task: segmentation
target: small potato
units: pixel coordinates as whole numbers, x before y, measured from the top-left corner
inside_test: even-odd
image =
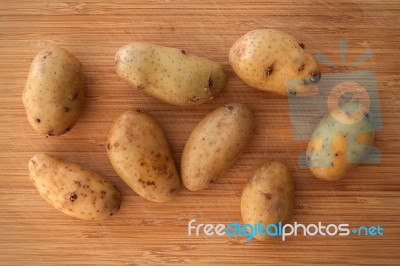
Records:
[[[107,151],[109,159],[115,170],[122,179],[138,194],[145,199],[156,202],[164,202],[172,199],[178,192],[180,188],[180,181],[169,145],[165,133],[157,121],[150,115],[140,110],[131,110],[122,114],[113,124],[108,137]]]
[[[112,184],[94,172],[83,168],[73,163],[61,160],[45,154],[38,154],[30,159],[29,164],[30,177],[42,197],[52,206],[65,214],[79,219],[88,220],[94,220],[103,219],[112,215],[119,209],[122,201],[122,197],[119,190]]]
[[[158,99],[165,102],[176,105],[190,105],[201,104],[211,100],[214,96],[226,86],[228,79],[221,65],[207,59],[187,54],[184,50],[142,43],[131,43],[119,49],[115,57],[116,67],[116,71],[120,78],[129,84]]]
[[[262,90],[287,95],[287,82],[290,81],[292,85],[306,85],[319,82],[320,76],[320,72],[318,64],[314,57],[304,51],[304,45],[286,33],[270,29],[258,29],[247,33],[241,37],[234,43],[229,52],[229,61],[234,71],[244,82],[253,87]]]
[[[81,64],[74,56],[64,49],[55,47],[42,50],[37,54],[32,63],[24,91],[22,97],[28,120],[30,124],[37,132],[50,136],[59,136],[69,131],[76,123],[82,111],[84,100],[84,77]]]
[[[315,177],[330,181],[338,180],[344,177],[347,170],[359,163],[367,156],[371,149],[374,142],[375,125],[372,113],[369,113],[364,105],[358,105],[354,101],[337,108],[323,118],[313,133],[309,142],[306,157],[306,161],[309,168]]]
[[[255,121],[251,110],[246,106],[242,104],[229,104],[215,110],[202,119],[192,132],[189,137],[184,148],[181,161],[181,174],[183,183],[188,190],[195,191],[206,189],[216,178],[226,172],[238,158],[247,145],[251,137],[255,127]]]
[[[283,225],[290,220],[294,203],[294,182],[292,177],[289,172],[288,168],[282,163],[278,162],[270,162],[257,169],[253,176],[248,181],[243,190],[241,201],[241,213],[244,224],[254,225],[260,223],[264,226],[271,224],[277,225],[281,221]],[[259,240],[265,240],[270,237],[267,233],[265,236],[257,234],[253,237]]]

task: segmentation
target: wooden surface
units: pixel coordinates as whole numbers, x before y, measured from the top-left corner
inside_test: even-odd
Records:
[[[318,264],[327,263],[400,264],[400,166],[400,99],[398,95],[400,82],[400,3],[396,1],[261,1],[253,2],[241,0],[220,1],[116,1],[112,4],[98,1],[0,1],[0,177],[0,264],[8,265],[89,264],[127,265],[192,263],[197,264]],[[302,42],[311,53],[324,52],[334,64],[340,65],[339,39],[348,39],[347,65],[351,65],[368,47],[374,54],[356,69],[374,68],[377,73],[383,128],[376,136],[376,145],[383,154],[380,164],[365,164],[351,172],[341,181],[331,183],[315,180],[308,170],[298,168],[297,157],[306,147],[308,141],[294,141],[291,132],[287,98],[251,89],[232,74],[227,55],[231,44],[242,34],[253,29],[267,27],[286,31]],[[167,132],[178,166],[185,140],[198,121],[211,110],[229,102],[247,103],[253,108],[258,124],[258,129],[246,152],[232,168],[204,192],[190,192],[183,188],[176,199],[166,204],[156,204],[144,200],[127,187],[113,170],[105,152],[106,137],[112,121],[122,112],[133,107],[144,108],[158,119]],[[187,222],[194,218],[200,223],[222,223],[241,222],[240,201],[242,187],[254,169],[264,162],[271,159],[280,160],[289,166],[295,178],[296,200],[293,221],[305,223],[348,223],[352,226],[379,225],[384,228],[384,237],[292,237],[284,242],[277,239],[266,242],[245,241],[244,237],[187,236]],[[176,107],[157,101],[126,85],[115,75],[113,58],[117,49],[130,41],[142,41],[180,48],[192,53],[220,62],[231,75],[228,87],[211,103],[194,107]],[[48,138],[38,135],[28,124],[21,100],[21,96],[32,59],[39,50],[54,45],[68,49],[82,62],[87,81],[86,107],[77,125],[66,135],[59,138]],[[52,208],[41,198],[28,178],[27,162],[36,152],[47,152],[95,170],[116,184],[122,191],[124,198],[121,210],[108,220],[98,222],[82,221],[70,218]],[[321,63],[323,73],[336,72]]]

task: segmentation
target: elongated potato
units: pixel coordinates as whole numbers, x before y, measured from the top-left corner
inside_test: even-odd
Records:
[[[248,32],[238,39],[232,46],[229,52],[229,61],[234,71],[244,82],[253,87],[262,90],[285,95],[288,93],[287,88],[287,82],[290,81],[292,86],[297,85],[307,85],[311,83],[317,83],[320,78],[320,70],[317,62],[312,55],[305,52],[304,45],[291,36],[283,32],[270,29],[259,29]]]
[[[283,225],[290,220],[294,203],[294,182],[292,177],[289,172],[288,168],[282,163],[273,161],[266,164],[258,168],[252,177],[248,181],[243,190],[241,201],[241,213],[244,224],[256,225],[260,222],[262,226],[266,227],[270,224],[274,224],[276,225],[281,221]],[[263,229],[260,234],[254,235],[254,238],[261,240],[265,240],[269,238],[268,233]]]
[[[155,119],[150,115],[140,110],[131,110],[122,114],[114,123],[109,133],[107,148],[108,156],[115,170],[122,179],[138,194],[145,199],[156,202],[164,202],[172,199],[178,193],[180,186],[180,179],[178,175],[172,154],[164,131]]]
[[[181,161],[181,174],[183,183],[188,190],[195,191],[206,189],[210,183],[227,171],[238,158],[247,145],[254,130],[255,122],[252,112],[248,107],[242,104],[229,104],[215,110],[202,119],[192,132],[189,137],[184,148]]]
[[[85,88],[83,72],[81,63],[69,52],[61,48],[54,47],[42,50],[36,56],[32,62],[25,88],[22,97],[28,120],[30,124],[37,132],[50,136],[59,136],[71,130],[78,120],[82,110],[84,102],[84,96]]]
[[[46,154],[41,153],[32,157],[29,162],[29,167],[30,177],[41,196],[52,206],[65,214],[79,219],[88,220],[94,220],[106,218],[114,214],[120,207],[122,200],[121,192],[111,183],[92,171],[84,169],[76,164],[58,159]]]
[[[176,105],[191,105],[204,103],[210,100],[220,91],[226,86],[228,79],[221,65],[207,59],[187,54],[183,50],[155,45],[142,43],[131,43],[119,49],[115,57],[116,67],[116,71],[120,78],[129,84],[158,99],[165,102]]]
[[[323,118],[313,133],[309,142],[306,157],[306,161],[309,168],[315,177],[330,181],[338,180],[344,177],[347,170],[361,162],[367,156],[371,149],[374,142],[375,128],[373,114],[369,112],[364,105],[358,105],[354,101],[337,108]]]

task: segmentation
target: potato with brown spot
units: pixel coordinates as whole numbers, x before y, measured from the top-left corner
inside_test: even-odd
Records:
[[[121,192],[112,184],[96,173],[92,171],[85,169],[76,164],[58,159],[46,154],[41,153],[32,157],[29,162],[29,167],[30,177],[41,196],[52,206],[65,214],[79,219],[88,220],[95,220],[107,218],[115,213],[120,207],[122,200]]]
[[[245,105],[232,103],[215,110],[202,119],[192,132],[189,137],[184,148],[181,161],[181,174],[183,183],[188,190],[195,191],[206,189],[215,179],[225,173],[239,157],[246,147],[255,128],[255,120],[251,110]]]
[[[137,88],[145,93],[165,102],[179,106],[201,104],[209,101],[227,85],[228,78],[220,64],[207,59],[188,54],[184,50],[150,44],[136,42],[126,45],[118,50],[115,56],[116,70],[118,76],[131,86]]]
[[[249,224],[253,225],[260,222],[263,226],[267,226],[269,224],[277,224],[281,221],[283,225],[290,220],[294,203],[294,181],[287,167],[282,163],[273,161],[265,164],[257,169],[253,175],[248,181],[244,187],[241,199],[241,213],[244,224]],[[260,240],[265,240],[269,238],[268,233],[265,236],[258,234],[253,237]]]
[[[317,178],[329,181],[334,181],[343,178],[348,170],[354,167],[363,161],[371,151],[373,146],[376,128],[375,127],[374,117],[367,107],[354,101],[346,103],[334,109],[322,119],[312,134],[308,146],[306,154],[306,161],[309,168],[313,175]]]
[[[303,43],[299,43],[295,38],[283,32],[270,29],[259,29],[248,32],[238,39],[231,47],[229,53],[229,61],[234,71],[244,82],[253,87],[261,90],[268,91],[285,95],[288,94],[287,82],[291,83],[291,87],[295,88],[296,85],[307,85],[317,83],[320,78],[320,70],[317,62],[315,58],[304,50],[305,47]]]
[[[28,120],[31,126],[39,133],[49,136],[59,136],[71,130],[78,120],[82,111],[84,102],[85,85],[83,72],[81,63],[70,53],[62,48],[55,47],[42,50],[37,54],[32,63],[22,97],[23,102]]]
[[[151,115],[140,110],[131,110],[124,113],[115,121],[110,130],[108,138],[107,151],[109,159],[115,170],[122,179],[138,194],[145,199],[156,202],[164,202],[170,200],[177,195],[180,185],[180,180],[166,136],[163,130],[159,124]]]

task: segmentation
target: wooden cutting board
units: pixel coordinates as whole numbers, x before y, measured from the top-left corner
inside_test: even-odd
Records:
[[[0,264],[7,265],[91,264],[96,265],[176,264],[180,263],[201,264],[318,264],[327,263],[400,264],[400,166],[400,99],[398,95],[400,82],[400,1],[245,1],[241,0],[219,1],[119,1],[95,1],[1,1],[0,6],[0,177]],[[298,164],[298,155],[306,149],[307,142],[293,139],[287,98],[255,90],[246,85],[233,74],[228,62],[228,49],[239,36],[251,30],[266,27],[286,31],[305,44],[306,50],[314,54],[322,52],[336,65],[341,66],[339,40],[348,40],[345,67],[334,69],[321,62],[322,73],[345,72],[367,49],[371,49],[372,56],[357,66],[357,70],[372,69],[376,71],[383,128],[376,136],[376,146],[382,153],[382,162],[365,164],[347,174],[343,180],[329,183],[315,179],[307,169],[301,169]],[[106,138],[112,121],[125,110],[136,107],[145,109],[157,118],[166,131],[178,166],[185,142],[196,123],[210,111],[228,102],[247,103],[254,111],[258,124],[256,133],[245,153],[230,170],[207,190],[200,192],[190,192],[183,188],[178,197],[170,203],[158,204],[146,201],[135,194],[114,172],[105,152]],[[284,242],[279,239],[264,242],[246,241],[244,237],[188,236],[187,222],[195,218],[197,223],[228,224],[240,220],[240,196],[244,184],[256,167],[273,158],[289,165],[295,179],[296,193],[293,221],[304,223],[349,223],[351,227],[379,225],[384,228],[384,236],[312,237],[290,237]],[[132,41],[142,41],[184,49],[188,52],[220,62],[230,75],[229,85],[213,102],[195,107],[177,107],[163,103],[127,86],[115,73],[113,57],[118,48]],[[40,49],[56,45],[68,49],[83,63],[87,84],[86,107],[77,125],[66,136],[49,138],[38,135],[28,124],[21,100],[21,96],[32,59]],[[41,198],[28,178],[27,162],[37,152],[45,152],[80,164],[104,175],[121,189],[124,199],[121,210],[108,220],[95,222],[72,219],[52,208]]]

